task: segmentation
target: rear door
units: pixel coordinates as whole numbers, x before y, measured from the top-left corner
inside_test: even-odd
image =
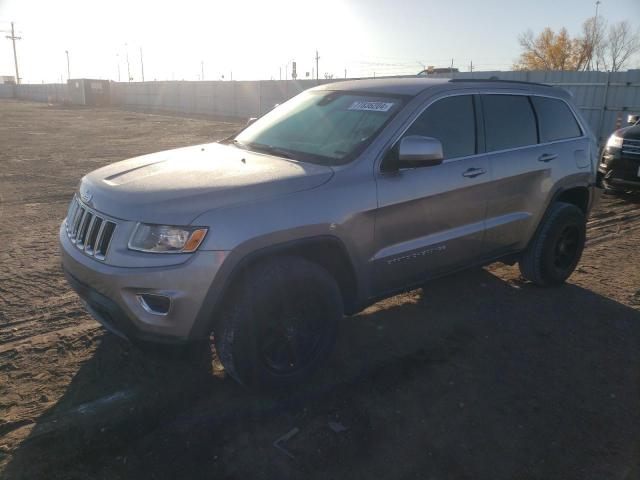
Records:
[[[492,179],[487,214],[487,231],[485,237],[485,246],[489,256],[496,256],[525,248],[538,223],[557,182],[576,170],[576,164],[583,164],[585,169],[589,167],[588,154],[588,139],[582,144],[575,141],[582,133],[568,105],[560,99],[534,95],[494,93],[483,93],[481,97],[487,153],[491,162]]]
[[[380,294],[460,267],[475,259],[481,252],[486,209],[487,187],[490,178],[488,160],[482,153],[482,136],[478,134],[476,99],[472,94],[446,96],[430,104],[395,142],[396,147],[403,136],[420,135],[439,139],[443,143],[444,161],[441,165],[416,168],[407,167],[391,172],[380,171],[377,175],[378,207],[376,215],[374,268],[375,276],[375,290]],[[388,153],[389,157],[398,153],[394,146]]]

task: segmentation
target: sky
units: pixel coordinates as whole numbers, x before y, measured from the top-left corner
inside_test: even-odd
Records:
[[[199,80],[204,73],[204,80],[230,79],[237,80],[289,78],[293,60],[297,63],[298,79],[315,69],[315,55],[318,50],[320,76],[348,77],[415,74],[425,65],[447,67],[452,65],[467,72],[472,61],[474,70],[509,70],[519,55],[518,35],[528,29],[538,32],[548,26],[554,29],[566,27],[571,34],[578,34],[583,21],[595,13],[595,0],[455,0],[324,0],[320,1],[290,0],[167,1],[127,0],[0,0],[0,30],[8,31],[12,20],[21,39],[17,43],[19,69],[24,84],[67,80],[66,50],[68,51],[71,77],[100,78],[126,81],[128,70],[134,81],[142,80],[141,49],[145,80]],[[640,28],[640,0],[602,0],[598,12],[611,23],[628,19]],[[11,40],[0,37],[0,75],[14,75]],[[636,56],[629,68],[640,68],[640,56]]]

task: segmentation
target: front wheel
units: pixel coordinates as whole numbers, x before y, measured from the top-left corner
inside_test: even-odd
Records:
[[[545,286],[563,283],[572,273],[580,260],[586,237],[586,218],[583,212],[574,205],[561,202],[553,204],[543,222],[519,262],[520,271],[525,278],[539,285]]]
[[[290,386],[307,378],[328,356],[334,344],[339,322],[343,316],[342,299],[338,286],[332,276],[321,266],[299,257],[280,257],[261,262],[251,267],[235,285],[232,296],[215,327],[214,336],[218,356],[228,374],[242,384],[253,389],[265,389]]]

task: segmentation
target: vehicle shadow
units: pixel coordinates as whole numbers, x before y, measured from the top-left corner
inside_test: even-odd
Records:
[[[293,391],[266,395],[247,392],[230,380],[210,378],[196,372],[182,360],[146,356],[106,333],[93,355],[81,367],[58,402],[38,418],[28,438],[16,448],[4,472],[4,478],[71,477],[150,478],[200,477],[251,478],[313,477],[396,478],[636,478],[640,443],[640,312],[573,284],[545,290],[511,277],[504,279],[486,270],[474,270],[430,283],[427,287],[381,302],[344,322],[337,348],[329,363],[313,380]],[[295,425],[303,429],[288,447],[296,458],[288,458],[270,444]],[[338,416],[349,429],[341,436],[327,430],[327,420]]]

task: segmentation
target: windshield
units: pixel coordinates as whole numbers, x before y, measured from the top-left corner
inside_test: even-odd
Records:
[[[320,91],[304,92],[281,105],[259,119],[236,136],[233,141],[236,146],[299,160],[330,165],[337,165],[347,163],[360,153],[399,109],[404,101],[400,98],[370,94],[364,95],[352,92]]]

